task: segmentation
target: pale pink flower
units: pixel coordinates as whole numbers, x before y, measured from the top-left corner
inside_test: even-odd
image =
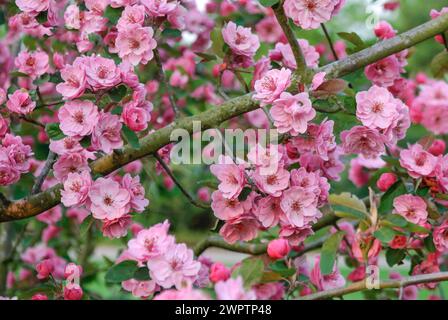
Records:
[[[317,208],[317,202],[316,195],[309,191],[303,190],[302,188],[294,186],[283,192],[282,198],[280,204],[281,207],[287,218],[290,223],[297,227],[303,227],[311,223],[315,222],[322,216],[321,212]]]
[[[397,103],[390,92],[387,89],[376,86],[372,86],[368,91],[359,92],[356,96],[357,107],[356,114],[357,118],[367,127],[374,129],[385,129],[392,125],[393,121],[398,117]]]
[[[93,128],[92,137],[92,147],[96,149],[96,150],[100,150],[108,154],[109,154],[115,149],[120,149],[123,145],[123,141],[121,137],[121,131],[122,125],[120,121],[119,116],[112,114],[108,112],[101,112],[98,121]]]
[[[169,224],[168,220],[163,221],[165,222],[154,225],[148,229],[144,229],[139,231],[135,239],[131,239],[128,243],[128,250],[131,255],[132,256],[139,261],[144,262],[148,261],[148,260],[159,256],[165,253],[169,247],[171,247],[175,242],[174,236],[168,235]]]
[[[130,279],[123,282],[122,281],[122,286],[125,291],[131,292],[134,297],[143,298],[147,298],[149,297],[157,291],[158,287],[155,281],[151,280],[145,281],[139,281],[134,279]]]
[[[65,26],[67,29],[71,29],[78,30],[81,28],[81,23],[80,12],[79,7],[75,4],[70,4],[66,9],[64,13],[64,18]]]
[[[215,288],[216,296],[218,300],[256,300],[256,295],[253,290],[245,291],[243,284],[243,280],[241,276],[238,276],[236,279],[230,278],[227,280],[216,283]]]
[[[50,0],[16,0],[15,3],[17,6],[21,11],[37,15],[40,12],[48,10],[49,6]]]
[[[327,179],[324,177],[322,177],[318,171],[312,172],[314,171],[309,172],[304,168],[300,168],[291,170],[291,186],[295,186],[301,188],[306,191],[314,193],[317,199],[318,206],[321,206],[327,202],[329,194],[330,186]]]
[[[222,193],[218,190],[213,192],[211,198],[212,200],[211,207],[215,216],[222,220],[227,220],[238,217],[244,213],[244,209],[242,204],[237,198],[233,199],[229,199],[224,197]]]
[[[231,244],[235,243],[237,241],[248,241],[252,240],[256,237],[258,232],[259,224],[258,220],[253,216],[248,214],[244,214],[234,218],[226,221],[226,222],[222,227],[218,233],[223,237],[225,241]]]
[[[93,217],[97,219],[107,219],[111,220],[119,218],[128,213],[130,206],[130,195],[129,191],[121,187],[119,183],[109,178],[98,178],[93,184],[89,192],[89,197],[91,202],[90,207]]]
[[[349,130],[343,131],[341,134],[342,148],[346,154],[360,154],[367,158],[376,158],[380,155],[385,152],[385,145],[384,147],[385,140],[384,136],[380,134],[377,130],[362,126],[355,126]]]
[[[48,72],[49,68],[49,58],[46,52],[40,51],[29,52],[27,51],[21,51],[15,60],[15,65],[18,69],[18,71],[28,75],[31,79],[35,79]]]
[[[44,244],[39,244],[33,247],[29,247],[22,253],[20,257],[24,263],[31,264],[29,265],[34,265],[41,261],[45,259],[56,257],[56,253],[53,248],[49,248]]]
[[[36,217],[37,220],[45,223],[49,225],[53,225],[60,221],[62,217],[62,212],[60,204],[59,206],[54,207],[40,214]]]
[[[244,171],[244,167],[240,165],[233,164],[226,160],[230,159],[229,157],[225,157],[220,159],[219,164],[215,164],[210,166],[210,170],[213,175],[220,181],[218,188],[220,190],[223,197],[229,199],[234,199],[238,197],[246,183]]]
[[[325,72],[318,72],[313,76],[311,88],[312,90],[316,90],[323,84],[325,80],[326,74]]]
[[[275,226],[279,223],[280,217],[284,214],[280,206],[280,198],[269,196],[266,197],[262,198],[256,203],[256,207],[253,211],[253,213],[258,220],[264,228],[270,228]]]
[[[274,49],[269,51],[269,56],[272,60],[277,61],[281,61],[285,67],[293,69],[297,68],[296,60],[293,53],[290,45],[282,43],[277,43]],[[296,39],[302,51],[306,64],[310,68],[317,68],[318,66],[320,56],[314,46],[310,45],[306,39]]]
[[[121,81],[121,72],[119,68],[112,59],[104,58],[100,56],[91,56],[88,58],[84,59],[85,70],[86,74],[87,82],[92,88],[94,91],[98,90],[111,88],[117,86]]]
[[[322,275],[320,268],[320,256],[316,256],[314,266],[311,272],[310,277],[311,282],[316,286],[319,291],[324,291],[343,287],[346,283],[346,281],[335,264],[332,273],[326,275]]]
[[[415,179],[419,178],[423,176],[429,176],[433,174],[437,163],[437,158],[428,152],[424,150],[420,144],[415,144],[406,149],[402,150],[400,153],[400,164],[403,168],[407,169],[409,175]]]
[[[70,137],[65,137],[65,138],[58,140],[51,140],[50,143],[49,149],[53,152],[61,156],[67,153],[83,153],[89,158],[93,159],[94,155],[88,151],[84,149],[80,143],[78,138]]]
[[[119,57],[123,59],[124,62],[127,62],[135,66],[139,64],[145,64],[153,58],[153,51],[157,45],[157,41],[153,38],[154,32],[151,27],[137,27],[133,26],[129,26],[125,29],[119,31],[116,39],[115,44]]]
[[[9,110],[9,111],[25,115],[30,113],[35,109],[36,105],[36,104],[31,98],[28,92],[29,91],[27,91],[23,89],[19,89],[19,90],[14,91],[14,93],[8,95],[8,100],[6,104],[6,105]]]
[[[132,222],[132,217],[128,214],[126,214],[122,216],[121,217],[109,220],[110,219],[104,219],[103,221],[102,230],[103,236],[110,238],[110,239],[117,238],[125,237],[127,235],[128,229]]]
[[[66,65],[61,71],[61,78],[65,81],[56,85],[56,91],[60,93],[65,99],[74,99],[79,97],[84,94],[86,87],[87,82],[85,70],[85,66],[81,63],[76,63],[76,59],[74,65]]]
[[[409,194],[405,194],[397,197],[393,200],[394,212],[392,213],[398,214],[402,216],[407,220],[415,224],[423,224],[426,222],[428,215],[426,202],[420,197]]]
[[[277,197],[281,196],[282,192],[289,186],[289,180],[290,176],[289,171],[279,166],[276,171],[269,174],[264,173],[262,168],[258,168],[252,173],[252,177],[256,185],[259,189],[262,192],[272,196]]]
[[[84,153],[80,152],[73,152],[64,154],[58,158],[54,165],[53,164],[54,175],[59,181],[63,181],[67,178],[69,173],[80,173],[84,171],[89,171],[90,173],[90,168],[88,164],[88,157]]]
[[[289,133],[294,136],[305,133],[308,126],[308,122],[312,120],[316,115],[316,111],[312,108],[311,101],[309,98],[308,93],[305,92],[294,95],[284,91],[280,96],[280,98],[274,101],[271,110],[270,108],[270,113],[274,121],[274,124],[280,133]]]
[[[378,38],[383,40],[386,39],[393,38],[396,34],[396,30],[392,29],[394,28],[387,22],[385,21],[381,21],[375,26],[374,30],[375,34]]]
[[[400,78],[401,66],[399,61],[396,55],[392,55],[385,58],[367,66],[365,69],[365,74],[368,79],[374,84],[383,87],[388,87],[393,85],[395,81]]]
[[[3,146],[0,150],[0,162],[12,166],[13,168],[21,173],[25,173],[29,171],[31,164],[29,160],[33,154],[32,149],[29,145],[24,144],[22,138],[19,136],[14,136],[11,134],[6,134],[2,141]]]
[[[294,23],[304,29],[314,29],[319,28],[320,24],[329,21],[335,11],[338,11],[342,1],[336,0],[322,0],[318,1],[314,0],[286,0],[284,4],[284,8],[286,16],[292,19]]]
[[[58,113],[58,118],[60,122],[60,128],[65,135],[73,137],[82,137],[91,134],[94,126],[98,123],[99,119],[98,112],[98,107],[90,101],[86,100],[75,100],[71,101],[67,101],[61,108]]]
[[[92,184],[92,180],[89,172],[85,171],[79,173],[69,173],[66,180],[64,182],[64,188],[61,192],[61,201],[66,207],[77,206],[83,205],[88,199],[88,195],[90,188]]]
[[[258,37],[252,33],[250,28],[246,28],[242,26],[238,26],[233,22],[231,21],[226,24],[222,30],[222,35],[225,42],[229,46],[233,53],[237,55],[241,55],[249,57],[253,57],[260,45]]]
[[[444,252],[448,250],[448,220],[445,220],[441,225],[434,228],[433,236],[433,240],[436,247],[439,252]]]
[[[131,199],[130,200],[131,208],[137,211],[137,212],[141,212],[148,206],[149,202],[145,197],[145,191],[143,187],[140,182],[140,176],[132,177],[129,173],[123,176],[121,182],[121,186],[129,191]]]
[[[311,226],[297,227],[293,225],[287,224],[281,224],[281,228],[279,232],[279,236],[288,240],[290,244],[291,245],[296,247],[302,244],[310,235],[314,234],[313,230],[312,230]]]
[[[149,16],[156,17],[162,17],[173,12],[177,7],[179,2],[175,1],[161,0],[140,0],[140,2],[144,5]]]
[[[135,5],[133,6],[126,6],[122,13],[120,18],[118,21],[116,26],[118,30],[125,29],[129,26],[134,24],[139,26],[143,26],[145,17],[145,7],[141,5]]]
[[[272,43],[275,43],[280,41],[284,35],[281,27],[274,16],[266,16],[256,24],[255,28],[258,35],[261,41]]]
[[[275,69],[267,71],[261,79],[256,81],[254,86],[256,93],[253,97],[253,99],[258,100],[262,106],[273,103],[277,99],[280,97],[281,93],[285,91],[289,86],[291,82],[291,70],[283,68],[281,70]]]
[[[161,255],[148,260],[147,264],[152,279],[160,286],[167,289],[174,286],[179,289],[185,286],[185,284],[191,284],[197,277],[201,266],[200,262],[194,260],[193,255],[193,251],[184,244],[173,244]]]

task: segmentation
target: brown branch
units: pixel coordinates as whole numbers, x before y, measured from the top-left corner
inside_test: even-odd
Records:
[[[158,68],[159,76],[160,81],[162,82],[168,95],[171,106],[176,116],[180,115],[179,114],[179,110],[174,98],[174,93],[173,93],[169,84],[166,78],[166,76],[163,67],[162,61],[161,61],[158,49],[157,48],[153,51],[154,55],[154,59]]]
[[[379,289],[400,288],[412,285],[434,282],[440,282],[448,280],[448,272],[442,272],[438,273],[427,274],[412,276],[398,280],[382,281],[379,285]],[[363,281],[356,282],[346,287],[329,290],[320,292],[313,294],[308,295],[300,298],[297,300],[315,300],[328,299],[342,296],[348,294],[365,290],[367,290],[367,280]]]
[[[49,151],[46,162],[40,174],[36,179],[35,183],[32,188],[31,194],[33,195],[39,193],[41,190],[42,185],[51,169],[54,162],[56,158],[56,154],[54,152],[50,151]]]
[[[325,36],[327,40],[334,58],[337,62],[339,60],[338,56],[335,50],[333,42],[326,27],[324,23],[322,23],[321,26]]]
[[[19,118],[24,121],[34,125],[42,128],[45,129],[45,125],[44,125],[36,120],[29,118],[25,116],[20,116]]]

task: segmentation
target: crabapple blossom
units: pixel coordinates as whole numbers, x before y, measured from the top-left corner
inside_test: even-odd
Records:
[[[229,199],[225,197],[221,191],[217,190],[217,191],[213,192],[211,197],[212,201],[211,206],[215,216],[222,220],[226,220],[238,217],[244,213],[244,208],[241,202],[237,198],[233,199]]]
[[[84,205],[88,199],[88,195],[92,184],[92,180],[89,172],[85,171],[80,172],[82,173],[69,173],[66,180],[64,182],[64,188],[61,192],[61,202],[67,207]]]
[[[269,257],[275,260],[284,258],[289,252],[290,251],[290,247],[288,241],[288,240],[280,238],[281,239],[276,239],[269,242],[267,249],[267,254],[268,252]]]
[[[258,220],[252,215],[248,214],[244,214],[230,219],[226,221],[226,222],[220,230],[219,233],[224,239],[224,240],[230,244],[232,244],[238,241],[249,241],[253,239],[257,236],[258,232],[259,224]]]
[[[23,73],[29,76],[30,78],[35,79],[41,76],[46,73],[49,69],[49,58],[46,52],[40,51],[29,52],[27,51],[21,51],[15,60],[15,65],[18,69],[18,71]]]
[[[394,213],[403,216],[407,220],[415,224],[423,224],[426,222],[428,215],[427,209],[427,205],[421,197],[408,194],[407,194],[396,197],[393,202],[394,209]]]
[[[349,154],[351,153],[360,154],[367,158],[376,158],[380,155],[385,152],[385,148],[384,144],[385,140],[384,136],[380,134],[377,130],[362,126],[355,126],[348,131],[344,131],[341,133],[342,147],[345,153]]]
[[[434,228],[433,239],[436,249],[441,252],[445,252],[448,248],[448,223],[446,219],[441,225]]]
[[[277,43],[274,49],[269,51],[269,55],[270,59],[277,61],[281,61],[285,67],[293,69],[297,69],[297,63],[290,45],[282,43]],[[303,53],[306,64],[309,68],[314,68],[318,67],[319,59],[320,58],[319,54],[313,46],[305,39],[296,39]]]
[[[222,30],[222,35],[225,42],[230,48],[234,54],[252,57],[258,49],[260,45],[258,37],[251,32],[250,28],[245,28],[241,26],[237,26],[234,22],[230,21]]]
[[[280,97],[281,93],[287,89],[291,82],[291,70],[283,68],[280,70],[275,69],[267,71],[263,77],[255,82],[254,86],[256,93],[253,98],[260,101],[261,105],[271,104]]]
[[[389,87],[393,85],[395,80],[400,78],[401,69],[401,65],[399,60],[396,55],[391,55],[370,65],[365,68],[365,74],[368,79],[375,85],[383,87]]]
[[[8,100],[6,104],[7,108],[12,112],[25,115],[31,113],[35,108],[36,107],[36,103],[32,100],[27,90],[19,89],[21,90],[17,90],[12,94],[8,95]]]
[[[127,62],[135,66],[141,63],[144,64],[148,63],[153,57],[153,51],[157,45],[157,41],[153,38],[154,32],[151,27],[135,27],[135,25],[129,25],[127,28],[119,31],[115,40],[115,44],[119,57],[123,59],[124,62]]]
[[[256,298],[255,292],[251,290],[246,291],[243,286],[243,280],[240,276],[235,279],[231,278],[225,281],[221,281],[215,284],[215,289],[218,300],[255,300]]]
[[[210,274],[209,276],[211,281],[214,283],[221,281],[225,281],[230,278],[231,274],[230,271],[224,264],[220,263],[214,263],[210,268]]]
[[[111,88],[117,86],[121,81],[121,72],[119,68],[112,59],[104,58],[100,56],[91,56],[82,60],[85,66],[85,70],[87,83],[94,91]]]
[[[132,222],[131,216],[127,214],[124,215],[117,218],[109,219],[107,218],[103,220],[102,231],[104,236],[110,238],[110,239],[123,237],[127,235],[128,229]]]
[[[310,223],[314,223],[316,220],[322,216],[321,212],[317,208],[317,199],[315,194],[310,191],[303,189],[299,187],[294,186],[283,192],[282,198],[280,204],[280,205],[288,220],[291,224],[297,227],[302,228]]]
[[[289,181],[290,175],[289,171],[281,167],[279,167],[276,172],[268,174],[264,174],[262,169],[258,168],[252,173],[252,177],[256,185],[260,191],[267,194],[272,196],[277,197],[281,196],[283,190],[287,189],[289,185]]]
[[[99,117],[98,111],[98,107],[90,101],[86,100],[75,100],[71,101],[67,101],[58,112],[58,117],[60,121],[60,128],[64,134],[68,136],[75,137],[82,137],[91,134],[95,125],[98,123]]]
[[[89,168],[88,161],[89,157],[84,154],[85,153],[79,152],[74,152],[72,153],[67,153],[59,157],[55,163],[53,167],[54,172],[54,176],[60,181],[62,181],[66,179],[70,173],[80,173],[84,171],[90,171],[90,166]]]
[[[218,187],[223,197],[229,199],[234,199],[238,197],[246,183],[244,168],[242,165],[228,163],[232,161],[229,157],[225,157],[220,159],[220,164],[215,164],[210,166],[210,170],[212,174],[216,176],[220,183]]]
[[[384,192],[388,190],[397,180],[397,178],[395,174],[393,173],[383,173],[379,178],[377,182],[377,186],[380,191]]]
[[[304,29],[315,29],[319,27],[321,23],[329,21],[333,15],[339,11],[345,0],[322,0],[318,1],[312,0],[286,0],[283,6],[284,6],[285,14],[294,21],[294,23]]]
[[[64,82],[60,83],[56,85],[56,90],[66,99],[75,99],[83,95],[85,91],[87,84],[87,80],[86,76],[85,67],[83,63],[79,62],[81,60],[77,59],[72,65],[65,65],[60,74]]]
[[[130,206],[130,202],[131,196],[128,190],[120,186],[119,183],[109,178],[98,178],[92,185],[89,191],[90,209],[94,218],[99,219],[108,219],[110,220],[119,218],[128,213]]]
[[[120,149],[123,145],[123,141],[120,134],[122,125],[118,116],[107,112],[100,112],[97,123],[95,123],[92,132],[92,147],[96,149],[96,150],[100,150],[108,154],[109,154],[115,149]]]
[[[437,164],[437,158],[428,152],[424,150],[420,144],[415,144],[406,149],[402,150],[400,153],[400,164],[403,168],[407,169],[409,175],[414,178],[419,178],[423,176],[429,176],[433,175]]]

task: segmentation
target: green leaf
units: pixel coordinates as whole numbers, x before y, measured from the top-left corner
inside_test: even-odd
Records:
[[[336,258],[337,252],[340,246],[340,244],[345,234],[342,230],[331,235],[324,243],[322,247],[320,261],[320,267],[322,275],[332,274]]]
[[[358,34],[354,32],[341,32],[336,34],[343,39],[349,42],[355,46],[354,50],[351,51],[355,52],[359,51],[361,50],[367,47],[367,46]]]
[[[265,7],[271,7],[280,1],[278,0],[259,0],[260,4]]]
[[[171,38],[175,38],[183,36],[181,31],[177,29],[166,28],[162,31],[161,35],[164,37]]]
[[[65,136],[64,134],[59,127],[59,124],[55,123],[51,123],[46,125],[45,130],[47,134],[51,140],[60,140],[64,138]]]
[[[82,237],[89,231],[92,226],[94,222],[94,218],[90,215],[86,217],[81,224],[79,229],[79,233],[80,237]]]
[[[49,78],[49,82],[54,83],[58,83],[62,82],[62,78],[60,72],[56,72],[52,74],[51,74]]]
[[[435,78],[443,78],[446,72],[447,74],[448,70],[448,52],[445,50],[435,56],[432,61],[430,65],[430,67],[431,71]]]
[[[23,77],[27,78],[29,77],[28,74],[17,71],[12,71],[9,73],[10,77],[14,78],[17,77]]]
[[[436,250],[436,248],[433,240],[433,236],[431,234],[424,239],[424,244],[426,249],[430,252],[435,252]]]
[[[140,147],[140,145],[138,137],[135,132],[131,130],[131,129],[124,125],[123,124],[122,130],[125,137],[127,141],[131,146],[131,147],[135,149],[139,149]]]
[[[379,206],[378,211],[381,214],[388,214],[392,212],[393,206],[393,200],[397,197],[403,194],[407,193],[406,187],[405,186],[401,181],[398,181],[393,185],[385,192],[381,198],[381,201]]]
[[[329,197],[329,203],[331,204],[332,208],[335,212],[335,215],[342,218],[345,218],[361,220],[368,218],[367,210],[364,202],[359,199],[354,195],[345,192],[338,195],[332,193]]]
[[[139,269],[136,261],[129,260],[125,260],[111,267],[107,272],[105,276],[105,278],[106,282],[111,283],[119,283],[133,278],[135,273]]]
[[[264,268],[264,264],[262,260],[258,258],[249,258],[242,261],[238,274],[242,277],[245,287],[248,288],[257,283],[260,282],[263,276]]]
[[[110,23],[116,25],[118,21],[121,16],[122,12],[122,10],[118,8],[113,8],[110,6],[108,6],[105,11],[104,14],[104,16],[108,19]]]
[[[134,273],[133,278],[134,279],[141,281],[147,281],[151,280],[150,274],[149,273],[149,269],[146,267],[142,267],[144,268],[140,268]]]
[[[396,233],[393,229],[384,226],[377,230],[373,233],[374,237],[381,241],[385,243],[390,243],[388,242],[392,241],[396,234]]]
[[[279,260],[270,264],[269,266],[271,270],[285,278],[287,278],[293,275],[297,272],[296,269],[287,267],[283,260]]]
[[[386,260],[389,266],[392,267],[395,265],[400,264],[405,257],[406,255],[404,250],[398,249],[393,249],[389,248],[386,252]]]
[[[109,95],[112,100],[116,102],[117,102],[121,101],[126,94],[127,93],[127,89],[126,86],[122,85],[119,86],[109,91]]]
[[[203,61],[213,61],[217,59],[216,55],[209,54],[200,52],[195,52],[195,54],[202,58]]]
[[[224,57],[224,50],[223,52],[224,40],[221,31],[222,30],[218,28],[214,28],[211,32],[210,34],[210,38],[212,42],[212,49],[214,53],[218,56],[222,58]]]
[[[431,233],[430,232],[430,230],[425,228],[422,226],[412,223],[408,222],[405,228],[407,230],[414,233],[425,234]]]
[[[392,226],[401,227],[405,227],[407,224],[408,223],[406,219],[403,217],[397,214],[390,214],[382,221],[384,221],[391,224]]]

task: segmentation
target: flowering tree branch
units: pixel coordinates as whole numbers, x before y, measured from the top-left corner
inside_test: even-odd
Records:
[[[140,148],[135,149],[128,145],[119,151],[102,157],[90,163],[93,174],[106,175],[133,161],[154,153],[159,149],[170,143],[170,136],[174,129],[184,129],[191,133],[193,129],[193,121],[200,121],[203,130],[217,127],[223,122],[240,115],[254,110],[260,106],[252,98],[252,92],[226,101],[218,108],[214,108],[194,116],[180,119],[140,140]],[[403,50],[448,30],[448,15],[443,15],[438,18],[430,21],[393,38],[379,42],[371,47],[356,53],[344,59],[318,69],[327,73],[328,77],[341,77],[383,58]],[[60,203],[60,192],[62,185],[58,184],[45,191],[0,207],[0,222],[22,219],[37,215],[51,208]]]
[[[448,272],[439,272],[441,273],[424,274],[420,275],[412,276],[398,280],[382,281],[379,285],[379,289],[401,288],[406,286],[426,283],[448,281]],[[329,299],[360,291],[367,290],[367,280],[363,281],[356,282],[346,287],[329,290],[320,292],[302,297],[298,300],[312,300]]]

